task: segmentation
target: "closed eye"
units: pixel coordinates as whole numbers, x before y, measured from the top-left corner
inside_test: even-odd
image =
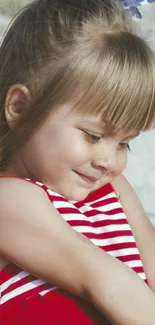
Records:
[[[119,150],[124,149],[128,149],[130,152],[131,150],[128,142],[123,142],[119,144]]]
[[[90,133],[86,131],[82,131],[84,136],[85,140],[92,144],[98,143],[102,137],[100,136],[95,135],[95,134]]]

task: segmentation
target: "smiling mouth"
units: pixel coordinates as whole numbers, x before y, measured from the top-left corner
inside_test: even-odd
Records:
[[[85,181],[90,184],[94,184],[97,180],[96,178],[84,175],[84,174],[79,173],[75,171],[73,171]]]

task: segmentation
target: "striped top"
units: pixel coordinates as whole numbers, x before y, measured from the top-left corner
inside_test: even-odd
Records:
[[[111,184],[108,184],[92,193],[82,202],[77,202],[69,201],[60,195],[52,191],[44,185],[35,181],[27,180],[41,187],[47,194],[53,205],[72,228],[88,237],[91,241],[109,254],[117,258],[131,268],[146,282],[146,278],[136,243],[126,217],[122,209],[121,205]],[[41,280],[34,277],[28,273],[11,264],[0,272],[0,304],[2,321],[1,325],[15,325],[20,324],[22,319],[22,324],[39,324],[46,325],[51,324],[51,319],[54,320],[54,325],[67,325],[71,324],[78,325],[91,325],[92,323],[74,303],[68,298],[63,296],[56,292],[54,285],[50,285]]]

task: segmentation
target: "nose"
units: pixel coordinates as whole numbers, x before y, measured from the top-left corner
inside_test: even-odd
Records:
[[[114,174],[116,173],[118,169],[118,165],[117,154],[113,153],[114,154],[110,153],[109,155],[98,155],[92,160],[92,164],[95,168],[100,169],[101,172],[105,174]]]

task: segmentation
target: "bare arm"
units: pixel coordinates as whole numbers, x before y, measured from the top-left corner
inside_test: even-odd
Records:
[[[56,211],[44,192],[36,186],[24,181],[15,179],[1,179],[0,184],[0,253],[7,258],[24,269],[39,277],[45,279],[48,283],[53,283],[60,288],[72,294],[86,299],[91,303],[103,314],[110,320],[119,325],[151,325],[155,323],[155,297],[153,293],[137,275],[122,263],[99,249],[83,236],[76,233],[63,219]]]
[[[146,275],[150,285],[151,289],[155,292],[155,230],[147,216],[136,194],[126,179],[121,175],[115,179],[113,184],[116,191],[120,198],[121,204],[127,217],[138,246],[143,263]]]

